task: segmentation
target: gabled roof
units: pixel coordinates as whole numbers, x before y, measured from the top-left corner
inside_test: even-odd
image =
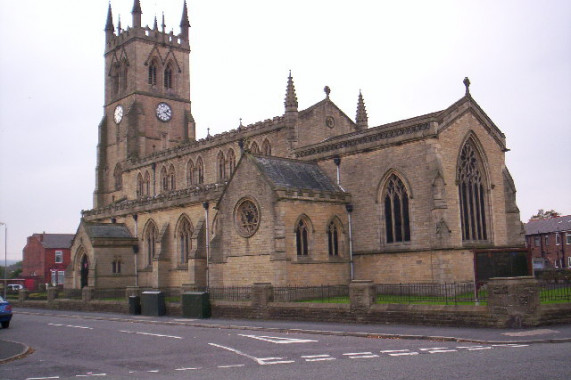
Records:
[[[85,230],[90,239],[97,238],[133,238],[133,237],[128,229],[125,224],[117,223],[92,223],[84,222]]]
[[[554,232],[571,231],[571,215],[541,220],[532,221],[525,224],[525,234],[528,235],[542,234]]]
[[[56,249],[60,248],[69,249],[71,246],[72,241],[75,235],[73,234],[49,234],[45,233],[41,234],[37,233],[38,234],[34,234],[40,241],[43,247],[47,249]]]
[[[275,187],[289,189],[302,189],[318,191],[328,191],[335,192],[342,191],[326,175],[317,164],[276,157],[260,156],[251,155],[254,162],[262,172]]]

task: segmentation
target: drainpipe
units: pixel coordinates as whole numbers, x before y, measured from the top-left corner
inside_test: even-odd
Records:
[[[135,287],[138,287],[138,263],[137,256],[139,249],[138,244],[134,246],[133,247],[134,256],[135,274]],[[137,240],[138,242],[138,215],[134,213],[133,217],[134,221],[134,233]]]
[[[342,189],[340,190],[345,191],[341,185],[340,180],[340,168],[341,158],[337,156],[333,160],[336,166],[336,171],[337,185]]]
[[[352,217],[351,217],[353,209],[353,205],[351,204],[347,204],[346,207],[347,212],[348,216],[348,220],[349,228],[348,226],[349,238],[349,247],[350,269],[350,280],[353,281],[354,279],[354,273],[353,252],[352,231]]]
[[[210,202],[206,201],[202,204],[205,210],[206,226],[206,261],[207,289],[209,289],[210,282],[209,265],[209,248],[210,250],[209,243],[209,203]]]

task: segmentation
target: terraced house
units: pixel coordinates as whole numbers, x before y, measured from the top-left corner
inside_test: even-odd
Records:
[[[131,28],[115,28],[110,4],[106,26],[104,115],[100,124],[93,209],[84,211],[72,248],[72,262],[66,273],[66,286],[71,288],[140,286],[165,289],[185,286],[246,286],[264,281],[275,286],[347,284],[353,278],[385,283],[470,281],[474,279],[474,249],[524,247],[523,232],[515,197],[516,188],[505,163],[506,137],[471,96],[467,77],[459,88],[464,95],[450,106],[432,113],[379,126],[369,126],[364,97],[358,92],[355,120],[335,105],[326,86],[323,98],[309,108],[299,110],[293,75],[287,76],[283,114],[197,141],[196,124],[192,114],[189,75],[189,22],[186,2],[183,7],[180,35],[165,31],[165,25],[141,26],[141,4],[134,0]]]

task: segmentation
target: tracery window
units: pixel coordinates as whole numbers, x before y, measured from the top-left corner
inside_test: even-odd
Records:
[[[228,154],[228,160],[227,158],[229,171],[229,177],[231,177],[233,175],[236,164],[236,159],[235,154],[233,149],[229,149]]]
[[[459,194],[462,234],[463,241],[476,241],[487,240],[486,211],[486,201],[484,179],[482,174],[481,161],[472,141],[468,140],[462,148],[459,160],[458,170]]]
[[[305,218],[301,218],[298,222],[295,230],[296,238],[296,247],[298,256],[307,256],[309,252],[309,229],[308,224]]]
[[[143,240],[144,240],[146,247],[147,265],[151,265],[156,253],[156,246],[158,235],[157,229],[154,223],[150,222],[146,228]]]
[[[196,164],[197,184],[203,184],[204,180],[204,167],[203,162],[201,157],[199,157]]]
[[[161,189],[163,192],[168,190],[168,186],[169,182],[168,179],[167,171],[166,167],[163,166],[161,169],[160,175],[161,181]]]
[[[148,84],[155,86],[157,83],[157,66],[156,61],[152,60],[149,66],[148,73]]]
[[[112,273],[115,274],[119,274],[121,273],[121,269],[122,263],[121,259],[116,257],[113,261],[112,264]]]
[[[195,169],[192,160],[189,160],[187,166],[187,179],[188,185],[193,185],[194,181],[194,173]]]
[[[271,145],[268,140],[269,139],[265,139],[262,145],[262,151],[265,156],[271,156]]]
[[[260,218],[259,210],[254,202],[248,199],[243,199],[237,204],[235,212],[235,217],[236,227],[238,231],[242,236],[247,237],[254,235],[257,230],[259,226]]]
[[[329,256],[338,256],[339,254],[339,233],[337,225],[334,221],[331,221],[328,226],[327,232],[328,244],[328,250]]]
[[[191,239],[193,231],[192,225],[188,218],[185,217],[181,220],[177,234],[179,251],[179,263],[184,265],[187,261],[192,247],[192,241]]]
[[[148,171],[145,172],[144,185],[144,191],[143,195],[148,196],[150,195],[150,185],[151,181],[150,179],[150,175]]]
[[[145,195],[144,188],[145,188],[144,183],[143,177],[141,173],[139,173],[137,177],[137,197],[141,197]]]
[[[115,167],[113,177],[114,175],[114,185],[115,191],[121,190],[122,186],[122,169],[120,164],[117,164]]]
[[[218,180],[221,181],[225,179],[226,177],[226,165],[224,155],[222,151],[221,150],[218,154],[217,158],[218,174]]]
[[[164,87],[167,89],[172,89],[173,87],[173,75],[172,77],[173,72],[171,64],[169,63],[166,68],[164,72]]]
[[[175,173],[175,169],[173,165],[170,165],[167,175],[168,189],[172,191],[176,189],[176,182]]]
[[[256,142],[252,142],[250,146],[250,152],[253,154],[259,154],[260,152],[260,150],[257,143]]]
[[[392,243],[410,241],[409,199],[407,191],[401,179],[396,174],[391,174],[387,182],[384,198],[385,226],[386,232],[386,243]]]

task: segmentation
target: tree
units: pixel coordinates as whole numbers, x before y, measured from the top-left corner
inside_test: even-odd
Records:
[[[553,209],[545,211],[544,209],[539,209],[537,214],[532,216],[531,217],[529,221],[531,221],[544,220],[554,218],[561,216],[561,214]]]

